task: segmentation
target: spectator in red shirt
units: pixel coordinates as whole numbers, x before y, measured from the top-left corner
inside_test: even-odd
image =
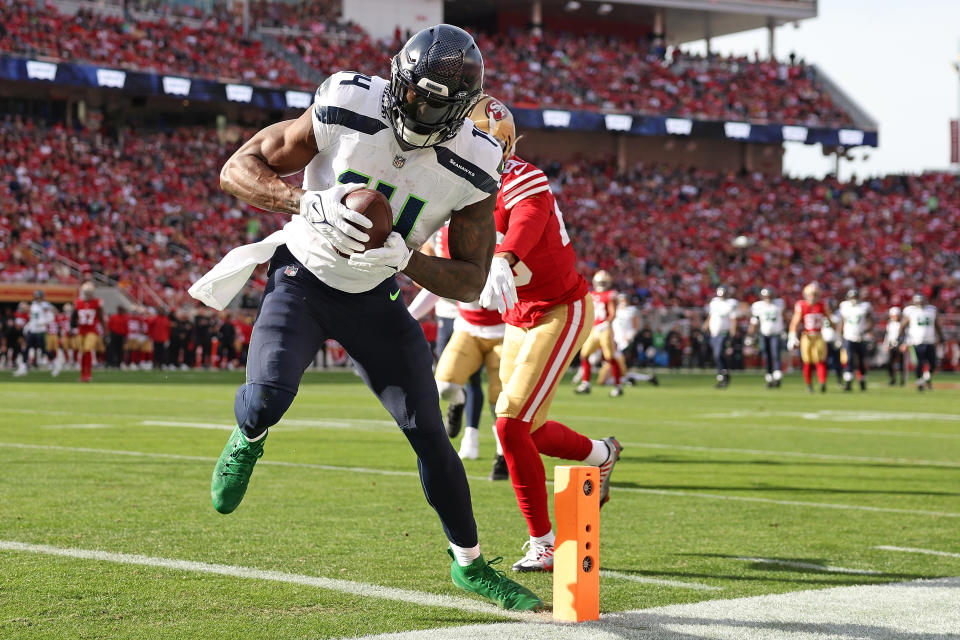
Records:
[[[106,362],[108,366],[119,368],[123,358],[123,348],[128,334],[129,316],[126,309],[121,305],[108,319],[107,325],[109,336],[107,358]]]
[[[153,343],[153,365],[155,369],[166,368],[169,364],[169,356],[168,351],[170,343],[171,327],[171,321],[169,317],[162,313],[156,313],[148,319],[149,332],[149,336]]]

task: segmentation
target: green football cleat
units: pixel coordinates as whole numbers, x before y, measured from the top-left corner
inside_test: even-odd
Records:
[[[255,442],[248,442],[237,426],[232,433],[214,469],[211,485],[211,495],[214,508],[220,513],[228,514],[234,511],[242,500],[255,464],[263,454],[263,446],[266,436]]]
[[[510,579],[503,572],[495,570],[492,566],[502,561],[502,557],[497,557],[489,562],[485,561],[481,555],[468,566],[461,567],[454,558],[450,570],[453,583],[464,590],[473,592],[491,600],[504,609],[522,611],[540,611],[543,607],[543,601],[531,591]],[[453,558],[453,552],[448,548],[448,554]]]

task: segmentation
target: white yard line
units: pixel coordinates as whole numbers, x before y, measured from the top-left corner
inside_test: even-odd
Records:
[[[655,578],[630,574],[609,570],[600,570],[600,576],[606,578],[625,580],[645,584],[650,584],[702,591],[721,591],[722,587],[702,583],[681,581]]]
[[[960,553],[947,552],[917,548],[908,547],[888,546],[884,545],[882,546],[875,546],[874,549],[921,554],[955,558],[960,558]]]
[[[899,465],[921,465],[951,468],[960,468],[960,462],[952,461],[942,461],[900,458],[858,456],[839,454],[826,454],[791,451],[768,450],[671,444],[665,443],[633,442],[622,441],[621,445],[643,448],[714,453],[730,453],[757,456],[770,456],[842,461],[877,463]]]
[[[576,624],[560,624],[539,622],[479,624],[367,636],[356,640],[448,640],[455,637],[476,640],[620,640],[627,638],[634,640],[832,640],[868,638],[872,640],[942,639],[955,638],[960,627],[960,607],[956,606],[960,577],[879,585],[863,585],[730,599],[720,599],[600,615],[599,621]]]
[[[174,570],[215,574],[239,578],[271,581],[303,585],[366,597],[405,602],[421,606],[429,606],[476,612],[518,619],[528,619],[540,617],[534,614],[506,611],[480,601],[405,589],[386,587],[374,584],[238,566],[94,550],[67,548],[0,540],[0,550],[32,553],[114,563],[155,567]]]
[[[110,428],[111,425],[99,423],[87,423],[83,424],[63,424],[39,425],[38,428],[51,430],[72,429],[99,429]]]
[[[754,563],[789,567],[803,569],[808,569],[831,573],[859,575],[884,575],[883,572],[863,569],[854,569],[807,562],[777,559],[776,558],[742,557],[738,556],[733,559]]]
[[[154,426],[177,427],[232,431],[237,427],[233,424],[223,424],[199,422],[186,422],[174,421],[152,420],[142,420],[139,424],[143,426]]]
[[[623,492],[656,495],[687,497],[714,500],[752,502],[757,503],[830,509],[956,518],[960,518],[960,513],[894,508],[774,499],[757,497],[724,495],[716,494],[630,487],[617,487],[614,483],[613,488],[617,493]],[[164,453],[152,453],[136,451],[74,447],[5,442],[0,442],[0,446],[27,449],[65,451],[84,453],[127,456],[215,463],[217,458]],[[368,468],[268,460],[261,460],[258,464],[262,465],[301,468],[350,473],[362,473],[395,476],[420,477],[417,472]],[[487,481],[487,476],[467,476],[470,480]]]

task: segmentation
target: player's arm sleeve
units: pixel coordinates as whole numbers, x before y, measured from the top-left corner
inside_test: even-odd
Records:
[[[331,108],[336,108],[334,103],[336,88],[339,83],[341,74],[337,73],[327,78],[315,93],[314,103],[311,108],[312,114],[313,129],[318,151],[323,151],[330,148],[334,143],[340,132]]]
[[[507,231],[503,240],[497,248],[497,252],[510,252],[517,256],[518,260],[523,260],[538,243],[543,235],[543,230],[553,212],[550,207],[550,199],[547,191],[525,198],[514,205],[511,211]]]

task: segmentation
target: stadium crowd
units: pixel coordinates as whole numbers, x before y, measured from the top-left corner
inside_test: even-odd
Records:
[[[514,106],[620,110],[635,113],[812,125],[847,126],[851,117],[836,105],[816,80],[813,68],[793,59],[786,61],[718,57],[700,58],[676,52],[668,62],[662,47],[651,47],[647,39],[546,32],[542,37],[519,31],[478,35],[478,44],[485,53],[487,90]],[[311,89],[329,74],[345,68],[387,76],[390,56],[403,42],[398,29],[392,42],[376,42],[355,25],[336,22],[334,4],[253,3],[254,22],[264,27],[296,26],[297,33],[275,36],[283,49],[317,71],[311,78],[300,75],[287,60],[257,40],[243,37],[237,15],[207,14],[192,26],[160,14],[147,19],[111,17],[83,9],[71,17],[35,0],[0,0],[0,51],[207,78]]]
[[[777,177],[639,165],[620,175],[612,160],[582,160],[563,164],[540,162],[550,177],[585,274],[603,268],[613,273],[620,289],[629,291],[654,308],[700,307],[719,282],[731,287],[738,298],[748,300],[765,284],[775,284],[782,295],[797,296],[804,283],[816,278],[827,291],[841,292],[853,286],[864,287],[875,305],[901,304],[913,293],[922,292],[948,314],[960,311],[960,179],[945,173],[875,178],[860,183]],[[113,279],[136,299],[149,299],[147,288],[174,309],[191,302],[185,289],[232,247],[262,238],[283,223],[283,216],[247,209],[219,189],[215,176],[236,145],[207,129],[183,128],[164,133],[129,132],[120,139],[87,131],[41,126],[14,117],[0,122],[0,149],[4,150],[0,207],[0,267],[6,281],[76,281],[77,276],[92,271]],[[63,269],[66,257],[80,272]]]

